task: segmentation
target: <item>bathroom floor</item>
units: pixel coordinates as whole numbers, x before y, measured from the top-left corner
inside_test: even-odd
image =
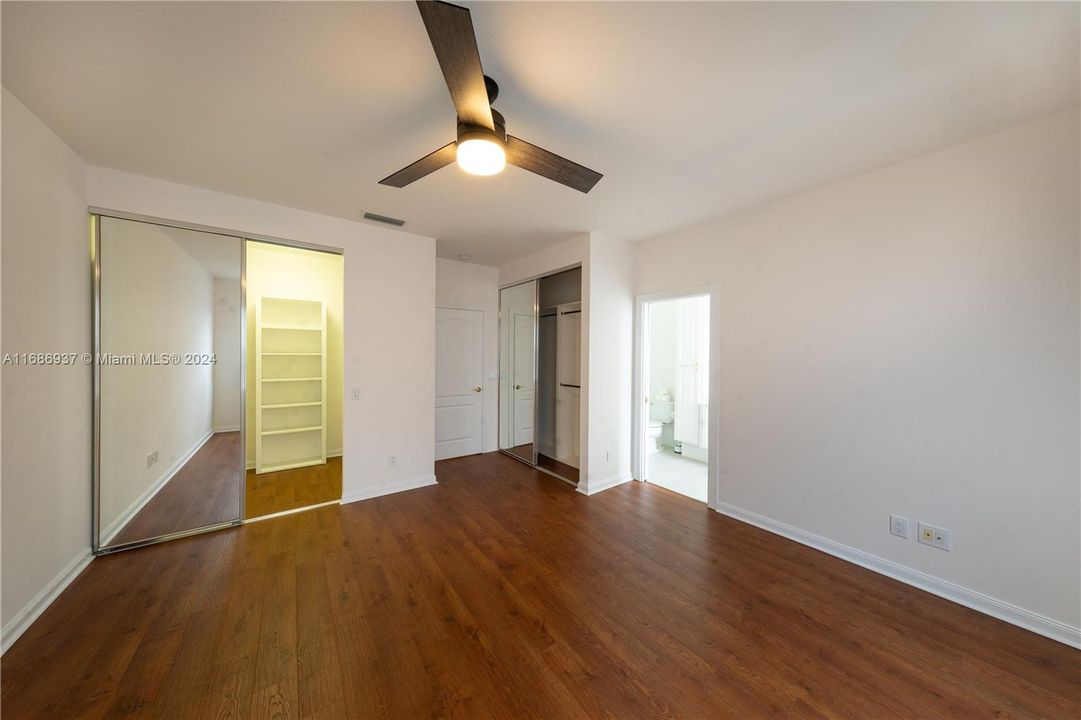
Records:
[[[661,451],[649,455],[648,482],[703,502],[707,502],[707,463],[690,459],[676,453],[670,448],[666,447]]]

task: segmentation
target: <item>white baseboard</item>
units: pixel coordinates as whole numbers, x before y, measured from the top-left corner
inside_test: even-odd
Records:
[[[587,480],[585,489],[580,482],[576,492],[578,492],[588,496],[593,495],[633,480],[631,474],[628,472],[619,474],[610,478],[595,483]]]
[[[826,553],[967,607],[1071,646],[1081,649],[1081,629],[925,573],[732,505],[718,502],[716,508],[718,512]]]
[[[211,430],[184,455],[178,460],[119,516],[103,530],[100,546],[108,545],[130,520],[150,502],[153,498],[175,475],[206,443],[213,435],[215,431]]]
[[[365,488],[343,495],[341,502],[343,504],[365,500],[381,496],[438,484],[434,474],[411,479],[401,480]]]
[[[93,558],[90,548],[88,546],[55,577],[3,628],[0,640],[0,654],[5,653],[72,581],[89,565]]]
[[[240,425],[235,425],[233,426],[214,427],[211,433],[232,432],[240,432]]]

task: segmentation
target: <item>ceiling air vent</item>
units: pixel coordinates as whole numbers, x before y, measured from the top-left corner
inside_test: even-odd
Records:
[[[364,219],[385,224],[391,225],[396,227],[400,227],[404,225],[406,221],[399,219],[368,212],[364,212],[363,217]]]

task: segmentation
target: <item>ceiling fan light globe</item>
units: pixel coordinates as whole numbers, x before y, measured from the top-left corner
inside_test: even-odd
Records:
[[[504,148],[495,140],[474,137],[458,141],[456,155],[457,163],[465,172],[475,175],[486,176],[498,174],[505,168],[506,158]]]

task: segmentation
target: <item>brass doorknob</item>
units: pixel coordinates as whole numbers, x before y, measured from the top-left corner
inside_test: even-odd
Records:
[[[478,393],[482,391],[482,387],[481,386],[477,386],[475,387],[474,388],[474,392]]]
[[[518,390],[522,389],[522,386],[520,384],[516,384],[515,387],[516,390]]]

